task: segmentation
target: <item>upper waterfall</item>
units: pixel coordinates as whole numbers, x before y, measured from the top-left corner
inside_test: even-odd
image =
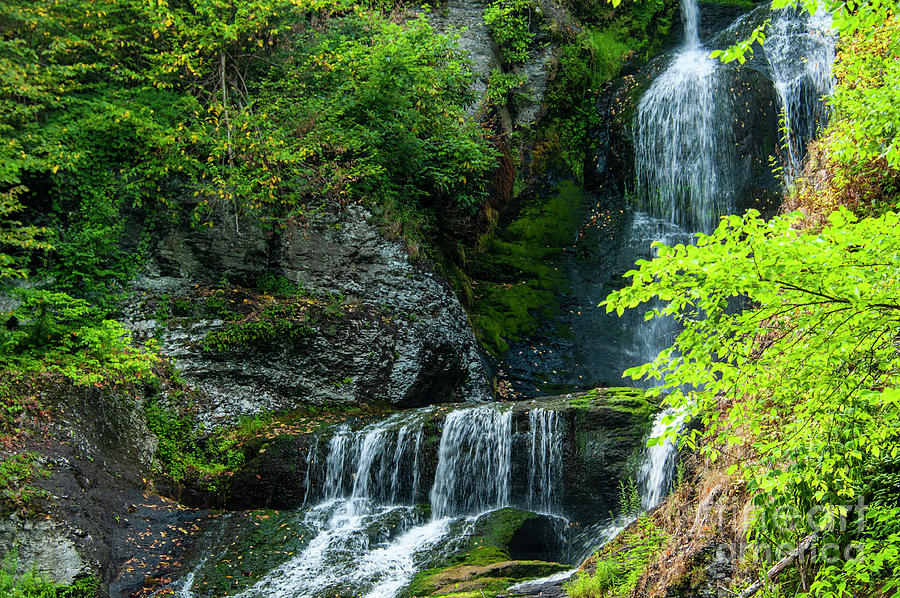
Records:
[[[711,231],[721,216],[732,210],[736,185],[731,96],[725,93],[718,73],[719,65],[700,43],[698,31],[699,15],[696,0],[682,0],[684,43],[664,72],[655,80],[639,102],[635,123],[635,166],[637,181],[638,209],[652,216],[675,224],[689,231]]]
[[[684,47],[688,49],[700,49],[699,30],[699,10],[697,0],[683,0],[681,4],[681,14],[683,23],[684,37]]]
[[[784,181],[788,186],[799,173],[807,142],[813,138],[828,116],[827,106],[821,99],[830,94],[833,87],[832,65],[835,58],[835,35],[830,14],[821,10],[811,16],[804,12],[789,7],[779,11],[771,26],[763,47],[772,73],[772,78],[782,107],[783,121],[783,154],[782,158]]]

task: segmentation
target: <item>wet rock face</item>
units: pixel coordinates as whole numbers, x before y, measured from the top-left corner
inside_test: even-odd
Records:
[[[306,224],[292,224],[282,231],[269,230],[256,223],[241,223],[239,234],[225,218],[214,230],[192,230],[186,225],[175,225],[158,233],[148,275],[137,282],[137,297],[126,306],[125,321],[141,337],[158,336],[162,352],[173,358],[183,378],[206,396],[199,415],[208,425],[232,424],[243,415],[274,410],[289,410],[300,405],[351,402],[387,402],[404,408],[451,401],[486,400],[489,390],[484,365],[462,306],[446,283],[426,267],[413,264],[403,243],[386,238],[363,207],[351,206],[311,216]],[[312,324],[310,333],[298,338],[277,338],[264,344],[214,352],[204,351],[200,343],[210,332],[227,328],[228,322],[214,316],[160,321],[158,307],[173,297],[196,299],[196,285],[242,285],[253,288],[264,275],[279,276],[335,303],[335,313]]]
[[[142,399],[153,389],[136,386],[109,388],[82,387],[51,378],[38,387],[21,388],[19,392],[38,392],[38,400],[48,414],[46,419],[36,417],[24,424],[31,426],[25,448],[36,455],[43,473],[26,483],[43,492],[34,509],[38,515],[4,512],[0,518],[0,557],[16,550],[18,572],[36,569],[57,584],[88,588],[96,586],[118,598],[131,595],[149,577],[169,572],[179,560],[192,528],[187,521],[196,514],[150,493],[149,481],[157,440],[144,421]]]
[[[55,407],[58,418],[57,424],[68,437],[68,441],[86,458],[102,460],[113,454],[117,460],[125,460],[135,464],[135,469],[151,470],[158,444],[156,436],[148,430],[141,402],[129,394],[107,388],[75,387],[64,383],[44,393],[43,399]]]

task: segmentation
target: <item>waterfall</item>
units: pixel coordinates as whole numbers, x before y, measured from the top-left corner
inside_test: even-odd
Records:
[[[528,502],[530,510],[545,513],[555,513],[559,510],[561,478],[563,465],[562,458],[562,449],[563,435],[557,411],[540,408],[536,408],[529,411],[530,447]]]
[[[416,499],[420,477],[420,449],[424,432],[421,418],[405,423],[403,414],[397,414],[353,433],[346,425],[339,427],[328,443],[327,454],[325,460],[325,476],[323,496],[326,500],[345,498],[374,500],[389,504],[412,504]],[[315,462],[318,458],[315,446],[310,449],[307,464],[307,490],[305,503],[310,497],[309,486]]]
[[[331,439],[326,460],[325,498],[334,499],[342,494],[346,467],[350,451],[353,447],[352,439],[346,426],[342,426]]]
[[[456,410],[447,415],[438,451],[438,463],[430,496],[433,516],[438,517],[466,513],[476,513],[510,504],[511,441],[512,437],[512,410],[502,411],[492,406],[480,406],[473,408]]]
[[[305,503],[312,505],[294,514],[294,527],[305,530],[310,541],[299,551],[236,595],[242,598],[304,598],[353,595],[371,598],[392,598],[409,583],[416,572],[435,562],[443,547],[464,542],[478,518],[486,512],[505,506],[515,506],[551,515],[565,530],[562,499],[563,444],[566,438],[564,421],[557,409],[537,407],[527,411],[527,430],[513,429],[514,409],[511,405],[491,404],[456,409],[444,415],[430,495],[431,513],[416,503],[424,476],[425,425],[437,418],[434,408],[405,411],[359,428],[343,423],[310,444],[306,457]],[[203,594],[194,587],[204,559],[193,572],[183,577],[176,591],[186,598]],[[511,475],[514,446],[527,477],[516,487]]]
[[[645,448],[644,458],[638,476],[638,484],[641,494],[643,508],[649,510],[658,505],[668,492],[670,487],[677,453],[677,447],[671,439],[665,439],[662,443]],[[685,421],[687,412],[668,409],[657,414],[650,433],[650,438],[659,438],[670,428],[680,431]]]
[[[639,210],[691,231],[712,231],[721,216],[731,211],[737,182],[736,178],[731,98],[723,91],[718,72],[718,64],[700,44],[698,33],[698,11],[696,0],[682,0],[685,42],[664,72],[655,80],[639,102],[635,119],[635,164]]]
[[[683,0],[680,6],[684,32],[684,47],[691,49],[700,49],[699,30],[699,10],[697,0]]]
[[[831,16],[823,10],[810,16],[805,12],[789,7],[778,11],[771,25],[763,46],[782,109],[785,154],[782,158],[785,184],[789,185],[800,170],[807,140],[812,139],[827,117],[827,108],[821,98],[831,93],[833,87],[832,66],[835,56],[835,35],[832,28]]]
[[[356,595],[371,598],[391,597],[408,582],[418,569],[423,556],[444,540],[449,528],[449,519],[424,521],[419,510],[406,506],[376,506],[367,501],[349,499],[323,502],[307,510],[301,517],[302,526],[313,534],[311,541],[300,553],[290,558],[238,595],[242,598],[287,597],[315,597]]]
[[[682,17],[684,24],[684,44],[668,67],[653,83],[638,105],[636,120],[636,171],[641,211],[634,216],[630,237],[632,248],[641,257],[640,249],[634,245],[643,245],[645,254],[650,241],[690,244],[695,232],[712,232],[721,216],[734,212],[739,183],[737,173],[731,97],[722,86],[718,73],[719,65],[700,44],[698,32],[699,15],[696,0],[682,0]],[[677,448],[669,439],[646,449],[638,477],[643,509],[650,509],[656,506],[669,490]],[[679,330],[674,318],[654,318],[633,327],[633,354],[640,363],[652,360],[665,348],[671,346]],[[687,414],[667,410],[657,415],[650,436],[654,438],[661,436],[671,424],[679,430]],[[656,302],[647,308],[659,308],[663,304]]]
[[[312,487],[312,481],[311,474],[313,470],[318,464],[318,455],[319,439],[317,436],[314,442],[307,452],[307,459],[305,479],[305,486],[303,504],[308,504]]]
[[[493,403],[455,409],[442,416],[433,408],[405,411],[363,426],[346,423],[336,426],[311,442],[306,453],[304,495],[309,506],[288,516],[292,527],[309,540],[253,583],[236,594],[242,598],[324,598],[338,595],[374,598],[394,598],[420,570],[439,564],[446,548],[464,546],[483,513],[508,505],[545,514],[570,559],[586,555],[597,542],[607,540],[627,522],[623,519],[579,525],[576,534],[570,534],[563,494],[563,452],[568,441],[565,413],[554,406],[530,406],[526,411],[509,404]],[[198,584],[205,559],[174,588],[185,598],[204,595]],[[437,452],[430,492],[431,512],[421,504],[420,485],[433,474],[426,466],[428,447]],[[440,439],[425,434],[443,417]],[[653,470],[668,460],[654,457],[645,455]],[[513,470],[522,474],[519,480],[513,479]]]

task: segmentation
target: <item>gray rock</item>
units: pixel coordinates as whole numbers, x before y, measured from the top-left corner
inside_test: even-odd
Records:
[[[484,20],[483,14],[485,3],[478,0],[450,0],[429,16],[429,20],[437,30],[446,33],[455,32],[459,34],[459,46],[471,59],[475,79],[473,83],[473,90],[478,98],[483,98],[488,86],[490,71],[501,67],[502,61],[499,51]],[[474,113],[480,108],[480,102],[470,107],[470,112]]]
[[[64,525],[48,520],[23,520],[13,514],[8,519],[0,520],[0,546],[16,549],[18,569],[20,572],[35,568],[38,572],[47,576],[56,584],[71,585],[76,578],[92,574],[89,566],[81,557],[74,543],[69,537]]]
[[[258,224],[241,224],[240,234],[225,217],[215,230],[190,231],[179,225],[160,232],[147,273],[135,283],[136,296],[124,308],[124,322],[139,340],[158,335],[162,352],[173,359],[182,377],[204,395],[198,416],[208,426],[234,423],[243,415],[296,408],[300,405],[353,402],[388,402],[402,407],[454,401],[480,401],[490,397],[485,367],[465,312],[449,286],[427,267],[412,263],[402,242],[385,237],[366,208],[352,204],[344,210],[324,210],[304,224],[292,224],[282,231],[270,231]],[[217,353],[204,352],[199,344],[208,333],[230,325],[219,317],[199,319],[173,318],[165,328],[155,317],[157,307],[170,296],[197,299],[195,285],[217,284],[224,279],[252,286],[265,273],[281,275],[310,292],[344,298],[344,313],[313,323],[313,335]]]
[[[156,436],[150,432],[147,426],[142,403],[126,392],[118,392],[113,388],[74,387],[62,384],[44,393],[43,400],[55,407],[58,415],[57,426],[63,429],[71,445],[77,448],[81,455],[91,458],[106,454],[129,460],[149,470],[153,465],[158,443]]]

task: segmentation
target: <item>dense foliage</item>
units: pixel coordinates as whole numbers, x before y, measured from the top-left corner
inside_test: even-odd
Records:
[[[436,34],[422,17],[400,26],[375,13],[336,4],[268,0],[232,6],[210,0],[160,7],[134,1],[84,5],[77,0],[69,0],[41,8],[28,2],[7,4],[2,16],[7,80],[3,90],[4,184],[33,183],[36,177],[49,177],[57,195],[76,201],[76,207],[91,199],[94,207],[151,200],[176,201],[178,188],[198,195],[202,207],[224,202],[240,212],[269,202],[296,209],[312,198],[383,192],[381,186],[409,187],[408,198],[433,192],[466,205],[476,199],[493,155],[481,132],[461,112],[469,102],[469,70],[451,38]],[[339,11],[330,19],[318,20],[327,11]]]
[[[658,297],[665,305],[648,313],[648,317],[675,317],[683,328],[672,348],[662,352],[654,362],[628,371],[628,375],[657,381],[670,403],[702,418],[712,442],[706,445],[708,458],[729,457],[732,470],[742,469],[756,497],[759,542],[795,542],[822,525],[822,519],[848,516],[848,507],[861,496],[871,502],[871,479],[900,456],[900,356],[896,339],[900,337],[900,305],[896,300],[900,283],[900,239],[896,234],[900,216],[895,212],[859,221],[847,211],[833,213],[829,226],[817,232],[795,231],[798,213],[765,221],[755,213],[727,218],[711,236],[699,235],[696,246],[656,246],[658,255],[627,274],[633,284],[610,295],[606,309],[621,311]],[[900,566],[900,506],[894,493],[887,500],[870,503],[862,535],[833,528],[834,543],[843,549],[851,541],[864,544],[863,555],[870,580],[852,576],[859,562],[849,562],[846,571],[822,561],[822,574],[813,586],[826,595],[842,595],[835,587],[848,581],[873,591],[895,587],[894,567]],[[777,519],[787,510],[794,518],[786,525]],[[806,514],[815,508],[819,514],[809,519]]]
[[[499,46],[505,62],[510,65],[525,62],[528,58],[529,52],[536,35],[535,30],[541,21],[539,9],[532,0],[495,0],[485,7],[484,16],[485,23],[489,28],[493,38]]]
[[[484,200],[497,155],[485,130],[464,112],[473,102],[469,65],[452,37],[436,33],[423,16],[401,23],[346,2],[262,0],[237,5],[208,0],[152,6],[144,2],[61,0],[47,4],[16,0],[0,7],[0,165],[0,280],[25,277],[29,269],[36,287],[21,291],[10,325],[0,331],[0,366],[20,368],[44,362],[80,382],[123,381],[148,374],[153,351],[131,350],[124,330],[107,319],[142,262],[153,223],[187,211],[198,225],[240,227],[244,218],[267,219],[275,227],[327,202],[364,201],[386,220],[413,222],[419,227],[440,221],[435,214],[471,215]]]
[[[830,138],[831,152],[842,161],[860,164],[882,161],[888,165],[887,171],[900,168],[900,104],[897,100],[900,81],[900,19],[896,14],[882,21],[877,28],[869,28],[858,31],[843,40],[843,49],[836,63],[834,73],[839,85],[829,102],[836,112],[835,124]]]

